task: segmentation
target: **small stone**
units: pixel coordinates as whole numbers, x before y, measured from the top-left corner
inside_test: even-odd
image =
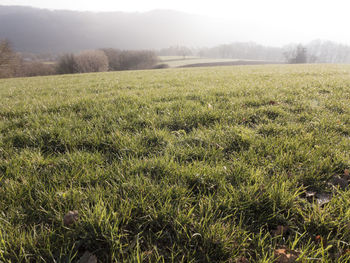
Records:
[[[339,187],[344,190],[347,186],[348,188],[348,181],[345,179],[338,176],[334,176],[331,180],[331,182],[330,182],[333,186],[338,187]]]
[[[83,254],[83,256],[79,259],[78,263],[97,263],[97,257],[91,253],[87,251]]]
[[[68,226],[74,223],[78,220],[79,216],[78,211],[76,210],[72,211],[70,211],[64,216],[63,221],[65,226]]]
[[[331,195],[323,193],[319,194],[317,194],[316,197],[316,201],[319,206],[322,206],[326,204],[331,201],[332,197]]]
[[[282,236],[286,234],[289,229],[288,226],[278,225],[276,229],[274,230],[272,230],[273,235],[276,236],[282,235]]]

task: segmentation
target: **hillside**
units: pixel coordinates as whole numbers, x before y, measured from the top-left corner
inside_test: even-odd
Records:
[[[100,13],[69,11],[54,11],[27,7],[5,6],[0,6],[0,38],[7,38],[11,40],[18,51],[42,53],[47,52],[73,52],[85,49],[91,49],[107,47],[125,49],[154,49],[167,47],[173,45],[187,45],[192,46],[217,44],[224,40],[224,35],[228,33],[220,22],[212,20],[208,17],[167,10],[158,10],[142,13],[104,12]],[[225,39],[233,39],[232,31]],[[231,26],[230,30],[235,30]]]
[[[349,188],[350,150],[350,65],[269,65],[114,72],[0,80],[0,262],[76,262],[83,257],[107,262],[292,262],[299,257],[300,262],[350,262],[350,192]]]

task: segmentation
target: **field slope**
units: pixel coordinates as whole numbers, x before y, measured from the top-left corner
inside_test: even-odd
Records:
[[[85,255],[103,262],[284,262],[285,258],[298,258],[303,262],[350,262],[350,191],[348,187],[350,160],[350,66],[302,65],[272,65],[138,71],[0,80],[0,262],[76,262]],[[78,216],[67,222],[63,217],[70,211],[77,211]]]
[[[275,61],[248,60],[234,59],[221,59],[205,58],[197,57],[193,56],[185,58],[181,56],[160,56],[159,59],[160,59],[159,64],[164,64],[169,65],[167,66],[171,68],[182,67],[207,67],[222,66],[245,65],[252,65],[283,64],[283,62],[279,63]]]

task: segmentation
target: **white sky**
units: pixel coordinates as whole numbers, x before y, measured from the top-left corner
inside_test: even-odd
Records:
[[[259,42],[263,44],[280,45],[286,44],[289,42],[306,42],[316,39],[326,39],[348,44],[350,44],[350,36],[349,32],[350,20],[350,0],[214,0],[113,0],[12,0],[0,0],[0,5],[22,5],[53,9],[60,9],[98,11],[113,11],[142,12],[157,9],[171,9],[196,14],[201,14],[231,20],[242,25],[248,25],[251,31],[251,40]]]

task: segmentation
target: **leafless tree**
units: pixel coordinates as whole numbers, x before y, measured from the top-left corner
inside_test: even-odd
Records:
[[[285,48],[284,55],[287,63],[294,64],[307,63],[307,48],[300,44],[295,46],[293,45],[291,45]]]
[[[201,48],[196,50],[195,54],[201,57],[214,58],[236,59],[251,60],[273,61],[280,62],[283,60],[282,49],[277,47],[272,47],[260,45],[256,43],[252,42],[232,42],[234,43],[220,45],[209,48]]]
[[[103,49],[100,49],[104,52],[108,59],[109,69],[111,71],[113,71],[120,70],[121,64],[121,51],[117,49],[111,48],[107,48]]]
[[[183,57],[183,59],[186,59],[186,57],[192,55],[192,51],[187,47],[183,46],[179,46],[178,49],[178,55]]]
[[[21,66],[21,59],[19,55],[13,51],[13,50],[9,41],[7,40],[3,40],[1,41],[0,42],[0,78],[6,78],[18,76],[20,74]]]
[[[99,72],[108,71],[108,59],[104,52],[100,50],[86,50],[88,51],[83,51],[75,57],[77,72],[81,73],[94,72]]]

